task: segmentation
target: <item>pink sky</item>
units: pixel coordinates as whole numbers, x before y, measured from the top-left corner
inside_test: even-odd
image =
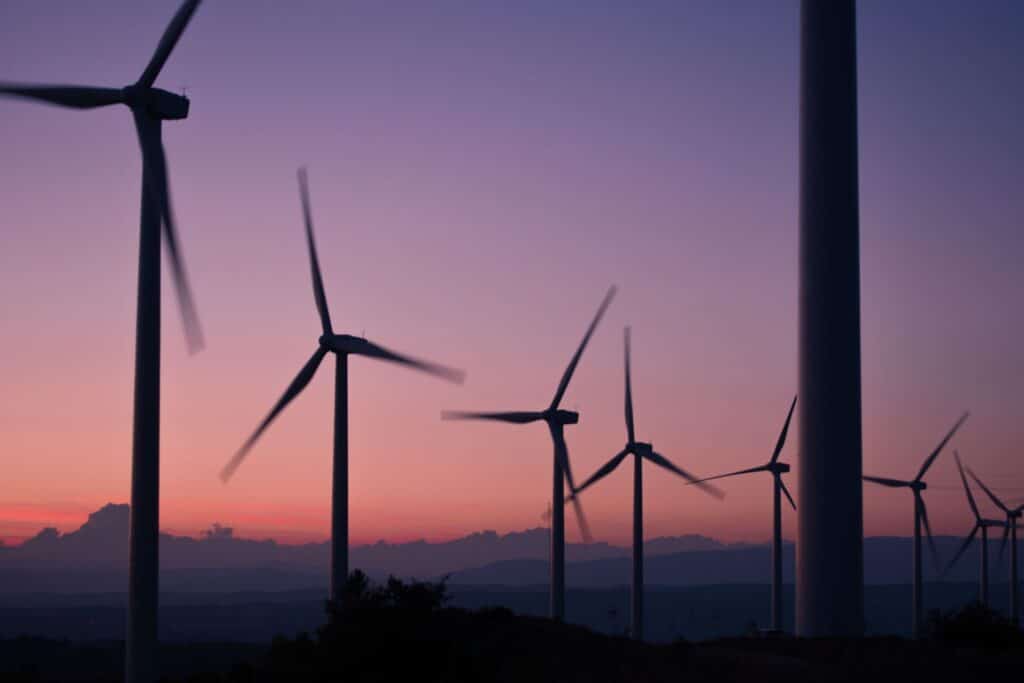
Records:
[[[215,476],[315,348],[318,328],[301,234],[294,169],[308,164],[322,267],[336,329],[469,371],[463,388],[362,358],[351,361],[351,529],[353,542],[451,537],[486,528],[504,532],[540,525],[550,488],[551,446],[545,427],[440,422],[442,408],[537,409],[544,407],[605,288],[615,282],[621,289],[577,372],[564,404],[583,416],[567,433],[576,476],[587,476],[622,446],[622,326],[632,324],[637,434],[686,469],[708,475],[767,460],[796,385],[796,3],[652,3],[640,8],[531,1],[520,4],[396,3],[204,4],[157,84],[192,97],[191,118],[164,126],[176,213],[208,347],[189,358],[166,277],[162,433],[162,527],[193,535],[217,520],[243,534],[295,541],[327,537],[333,361],[271,429],[227,487]],[[964,408],[974,414],[954,443],[980,474],[1010,496],[1024,496],[1020,292],[1024,291],[1020,232],[1024,103],[1016,83],[1024,14],[1014,3],[960,4],[861,3],[861,159],[865,472],[907,479]],[[121,108],[84,113],[0,100],[0,310],[5,323],[0,345],[1,538],[22,538],[50,525],[69,532],[103,503],[128,501],[139,159],[129,114]],[[137,77],[175,3],[87,6],[17,0],[5,5],[0,23],[0,79],[123,85]],[[769,478],[730,480],[721,504],[649,467],[645,473],[647,535],[705,533],[728,541],[769,537]],[[622,544],[629,538],[630,474],[625,467],[585,496],[596,538]],[[909,534],[912,499],[899,492],[866,488],[866,534]],[[966,503],[954,488],[928,492],[935,531],[959,534],[968,527]],[[942,457],[929,480],[938,487],[956,484],[952,457]],[[783,458],[797,466],[795,437]]]

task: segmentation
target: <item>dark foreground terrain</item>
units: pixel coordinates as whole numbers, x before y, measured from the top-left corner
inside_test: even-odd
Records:
[[[265,644],[278,635],[293,637],[303,631],[312,632],[323,623],[325,588],[278,591],[225,591],[201,590],[209,584],[197,581],[195,590],[160,593],[160,640],[169,643],[230,642]],[[645,586],[647,641],[667,643],[679,640],[702,641],[731,637],[769,624],[770,585],[762,584],[723,584],[687,587]],[[76,642],[120,640],[125,632],[126,597],[124,593],[21,593],[0,594],[0,640],[26,635]],[[629,589],[628,585],[591,588],[568,588],[566,621],[609,635],[624,634],[629,622]],[[473,610],[501,605],[523,616],[546,616],[548,608],[548,586],[473,586],[451,585],[449,606]],[[866,632],[871,636],[909,635],[911,586],[901,585],[865,587]],[[956,609],[977,598],[977,583],[936,583],[925,586],[926,605],[944,610]],[[787,585],[784,592],[784,631],[793,631],[793,586]],[[1008,584],[995,584],[991,590],[991,605],[1002,608],[1007,603]]]
[[[858,640],[804,640],[755,636],[693,643],[646,644],[536,617],[519,616],[504,608],[467,609],[447,607],[444,585],[393,582],[373,587],[356,576],[343,609],[330,610],[327,624],[311,635],[276,639],[268,644],[208,643],[164,645],[160,664],[166,680],[202,682],[325,681],[659,681],[891,681],[975,681],[1018,672],[1024,664],[1024,638],[1007,621],[977,605],[933,618],[929,639],[918,642],[897,638],[870,638]],[[0,681],[119,681],[123,650],[119,642],[76,643],[27,637],[0,641]]]

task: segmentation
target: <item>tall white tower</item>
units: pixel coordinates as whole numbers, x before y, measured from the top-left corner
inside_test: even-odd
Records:
[[[796,592],[797,604],[796,625],[799,636],[858,636],[863,634],[863,559],[859,248],[856,28],[854,0],[801,0],[800,157],[799,393],[801,406],[799,426],[799,496]]]

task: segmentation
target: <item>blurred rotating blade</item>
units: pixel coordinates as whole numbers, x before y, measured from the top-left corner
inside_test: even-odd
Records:
[[[570,497],[584,543],[589,543],[593,540],[589,527],[578,498],[569,460],[567,445],[564,438],[564,434],[560,425],[557,426],[549,423],[549,428],[554,444],[555,458],[559,463],[566,483],[570,491]]]
[[[442,412],[442,419],[447,420],[475,420],[496,421],[517,424],[524,424],[542,420],[545,414],[538,412],[515,411],[503,412],[489,412],[455,411],[447,410]]]
[[[590,486],[614,471],[623,460],[630,453],[627,448],[616,455],[586,480],[569,498],[570,501]]]
[[[581,357],[592,335],[616,293],[616,287],[612,286],[606,295],[586,332],[580,345],[572,358],[561,379],[550,407],[551,411],[558,408]]]
[[[185,0],[165,30],[151,59],[138,81],[138,85],[151,88],[192,17],[201,0]]]
[[[776,462],[785,444],[792,417],[797,400],[797,396],[794,396],[784,424],[779,436],[771,458],[769,462],[773,464]]]
[[[627,326],[624,331],[625,385],[625,416],[628,438],[628,442],[631,444],[635,442],[635,436],[634,415],[631,386],[631,346],[630,342],[631,332],[630,328]]]
[[[720,499],[724,498],[724,494],[717,488],[697,478],[691,474],[678,467],[662,455],[650,449],[645,449],[640,452],[641,456],[647,458],[652,462],[682,477],[710,495]]]
[[[316,305],[322,324],[322,329],[325,334],[333,334],[332,328],[317,251],[314,238],[308,187],[308,182],[306,169],[302,168],[298,173],[301,200],[311,271],[313,289]]]
[[[416,359],[396,353],[364,339],[359,341],[359,346],[355,347],[352,352],[356,354],[403,365],[441,378],[461,385],[465,378],[465,373],[462,371],[426,361]]]
[[[124,95],[121,89],[102,88],[62,85],[45,85],[10,83],[0,83],[0,94],[36,100],[60,106],[79,109],[89,109],[118,104],[124,102]]]
[[[952,438],[969,416],[969,413],[965,412],[954,425],[924,462],[917,475],[914,481],[920,481],[948,442]]]
[[[780,475],[779,479],[779,483],[782,491],[788,500],[793,510],[797,509],[795,502],[784,482]]]
[[[976,536],[980,528],[980,524],[975,524],[970,533],[965,539],[963,543],[942,572],[943,576],[947,574],[949,571],[966,551]]]
[[[933,566],[938,569],[941,565],[937,547],[934,540],[932,530],[930,524],[926,505],[922,496],[918,492],[914,492],[918,497],[921,513],[921,520],[925,530],[928,543],[933,562]]]
[[[327,352],[324,348],[320,347],[307,362],[290,384],[281,397],[267,416],[220,473],[220,478],[226,483],[238,468],[256,442],[271,423],[293,399],[299,395],[311,381]]]

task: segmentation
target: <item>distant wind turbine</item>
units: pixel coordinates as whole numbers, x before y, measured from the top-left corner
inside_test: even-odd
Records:
[[[980,560],[980,574],[979,581],[981,602],[987,607],[989,603],[988,548],[988,528],[1005,527],[1004,522],[983,517],[978,508],[965,475],[965,471],[957,451],[953,452],[969,505],[975,518],[975,524],[963,543],[948,564],[943,574],[949,571],[966,551],[977,534],[981,531]]]
[[[635,441],[634,416],[631,387],[630,338],[630,328],[626,327],[624,333],[625,379],[625,418],[627,433],[627,441],[624,448],[583,483],[570,498],[572,502],[586,489],[616,469],[628,455],[634,455],[633,536],[633,567],[631,600],[632,636],[638,640],[643,640],[643,509],[642,483],[642,462],[644,458],[698,485],[704,490],[715,497],[722,498],[722,493],[715,487],[702,483],[695,477],[674,464],[662,455],[653,450],[653,444]]]
[[[772,566],[771,631],[781,632],[783,627],[782,602],[782,530],[781,497],[783,493],[794,510],[796,505],[781,476],[790,471],[790,466],[779,461],[779,457],[785,444],[791,420],[797,400],[796,395],[792,402],[769,463],[759,466],[716,476],[701,480],[706,482],[723,478],[759,472],[771,472],[773,479],[773,521]]]
[[[967,468],[968,473],[982,489],[994,504],[1004,512],[1006,520],[1000,545],[999,558],[1000,562],[1004,553],[1008,535],[1011,543],[1010,572],[1010,612],[1013,623],[1019,625],[1018,591],[1017,540],[1017,520],[1021,518],[1024,513],[1024,504],[1011,509],[1006,505],[989,489],[971,469]]]
[[[561,379],[551,404],[543,411],[489,412],[443,411],[442,418],[448,420],[482,420],[521,424],[543,421],[547,424],[554,446],[553,468],[550,574],[550,617],[560,620],[564,617],[565,565],[564,486],[568,485],[571,494],[576,491],[569,461],[568,450],[564,434],[564,426],[579,423],[579,413],[558,408],[580,359],[590,339],[616,292],[614,285],[607,293]],[[573,499],[574,509],[584,542],[590,542],[590,533],[581,507],[577,499]]]
[[[358,355],[396,363],[458,383],[464,380],[464,372],[394,353],[361,337],[334,334],[328,308],[314,239],[306,172],[300,169],[298,176],[315,303],[321,320],[322,330],[317,349],[303,367],[270,412],[221,472],[222,481],[227,482],[249,453],[256,442],[271,423],[293,399],[303,391],[328,353],[333,353],[336,359],[332,498],[330,599],[336,602],[341,596],[348,573],[348,356]]]
[[[126,646],[125,678],[130,683],[146,682],[156,680],[158,585],[160,354],[161,299],[160,294],[160,242],[165,239],[189,349],[193,353],[203,346],[202,334],[184,267],[169,196],[167,163],[162,140],[162,121],[185,119],[190,111],[188,98],[154,87],[154,83],[197,8],[200,0],[185,0],[168,26],[138,81],[122,88],[0,83],[0,94],[31,99],[70,108],[87,110],[117,104],[126,105],[132,112],[142,155],[141,207],[137,304],[130,532],[129,536],[129,591]]]
[[[923,571],[921,549],[921,529],[923,524],[926,533],[934,565],[939,568],[939,560],[922,494],[928,486],[922,479],[942,450],[970,415],[966,412],[955,424],[924,462],[913,480],[905,481],[865,475],[862,480],[894,488],[910,488],[914,497],[913,577],[912,603],[913,633],[918,638],[924,636]]]

